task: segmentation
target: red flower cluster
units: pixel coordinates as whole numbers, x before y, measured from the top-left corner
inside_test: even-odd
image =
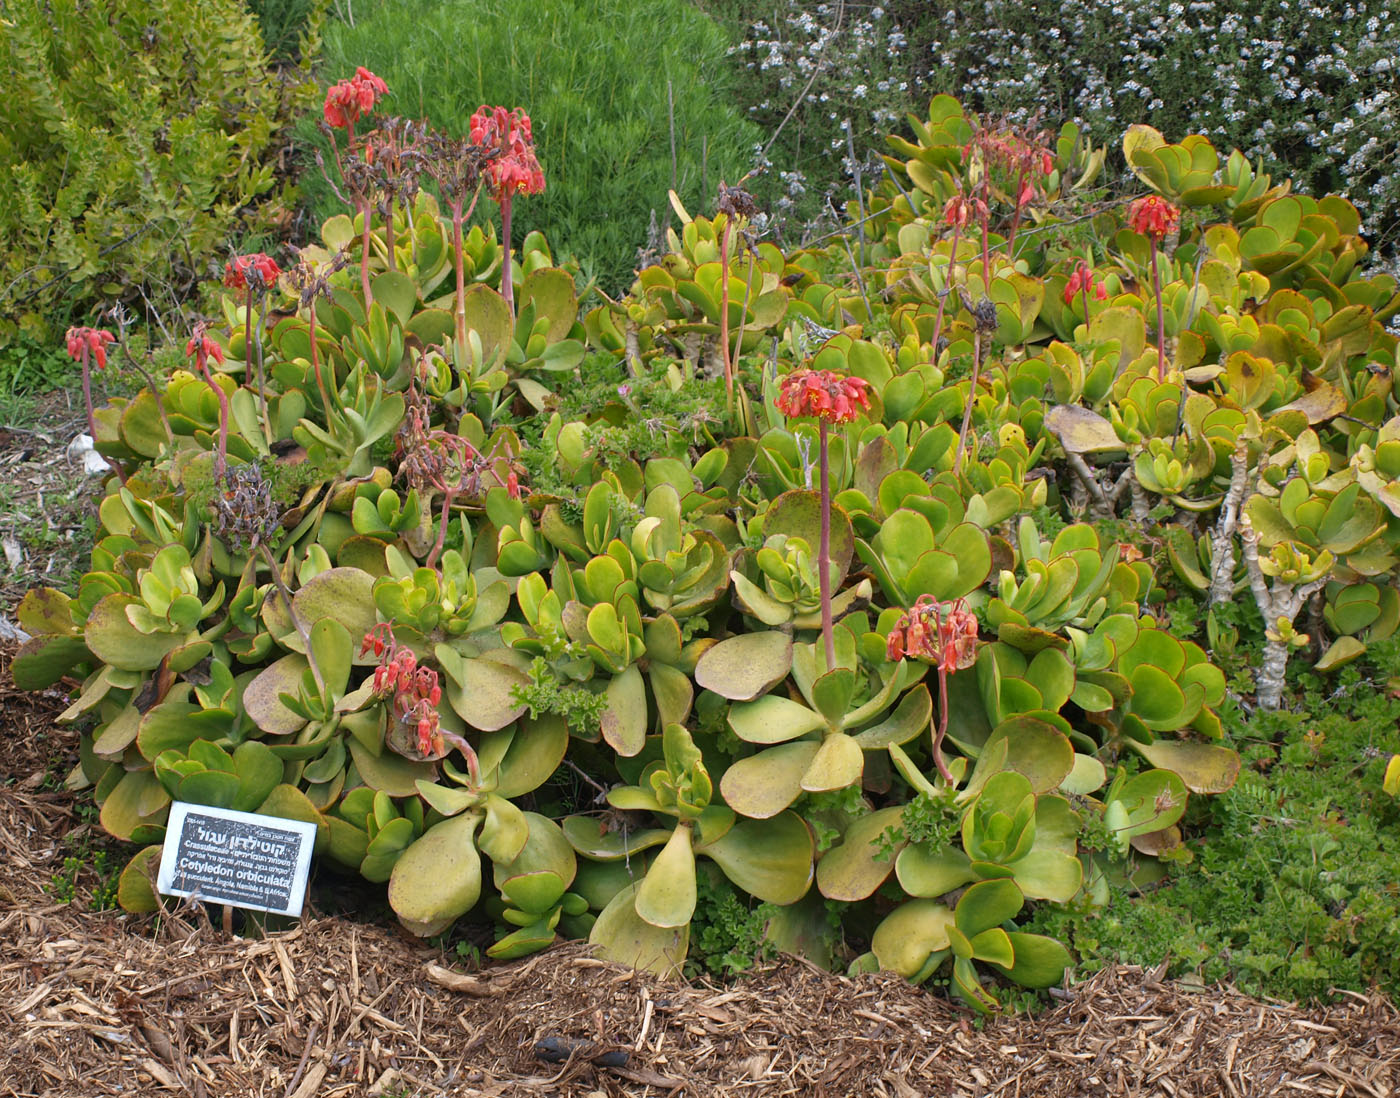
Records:
[[[944,208],[944,222],[950,226],[961,228],[966,227],[970,220],[985,221],[989,212],[986,203],[980,198],[970,198],[960,193],[948,200]]]
[[[348,128],[358,121],[373,108],[378,98],[388,92],[387,86],[383,80],[365,68],[358,66],[355,76],[349,80],[339,82],[328,89],[323,110],[325,122],[333,128]]]
[[[1038,174],[1048,176],[1054,171],[1054,158],[1043,142],[1045,134],[1026,135],[1009,129],[979,131],[964,148],[964,157],[970,156],[974,150],[981,153],[983,164],[990,169],[999,169],[1020,179],[1020,189],[1016,199],[1017,208],[1022,208],[1034,200],[1036,189],[1030,178]]]
[[[246,290],[251,282],[255,288],[264,288],[272,286],[280,276],[281,270],[275,260],[263,253],[253,253],[234,257],[225,266],[224,286],[234,290]]]
[[[1130,204],[1128,214],[1129,225],[1132,230],[1159,242],[1166,236],[1178,228],[1180,221],[1180,209],[1156,195],[1150,195],[1135,200]]]
[[[360,652],[361,657],[372,651],[381,661],[373,675],[373,689],[376,694],[392,695],[394,716],[402,723],[413,728],[416,734],[418,754],[441,756],[444,746],[437,707],[442,695],[437,672],[431,668],[419,666],[415,654],[406,646],[397,644],[390,625],[378,624],[364,636]]]
[[[869,410],[868,382],[860,377],[840,375],[830,370],[799,369],[782,378],[780,393],[774,402],[779,411],[790,417],[812,417],[831,423],[840,424],[853,421],[860,410]]]
[[[66,352],[77,362],[82,362],[84,355],[89,352],[98,368],[105,368],[107,359],[106,352],[106,345],[115,341],[115,337],[110,331],[88,327],[71,327],[66,334]]]
[[[509,111],[503,107],[489,107],[482,105],[470,118],[470,137],[472,142],[489,150],[498,150],[499,155],[488,164],[487,169],[493,192],[498,202],[508,196],[518,193],[537,194],[545,190],[545,177],[535,154],[530,117],[522,110]]]
[[[1064,300],[1067,305],[1072,304],[1074,297],[1082,291],[1096,300],[1106,300],[1108,295],[1105,286],[1097,281],[1093,270],[1086,261],[1080,260],[1069,280],[1063,293]]]
[[[195,357],[200,368],[203,369],[205,363],[211,358],[216,362],[222,364],[225,359],[224,348],[213,339],[205,335],[197,335],[188,341],[185,353],[187,357]]]
[[[950,603],[940,602],[929,595],[922,595],[897,621],[887,640],[887,658],[892,661],[908,658],[923,660],[936,665],[945,673],[968,668],[975,662],[978,636],[978,621],[961,599]]]

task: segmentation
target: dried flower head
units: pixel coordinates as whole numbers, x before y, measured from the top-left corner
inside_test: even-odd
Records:
[[[492,191],[498,202],[516,193],[537,194],[545,190],[545,178],[535,153],[530,116],[520,109],[510,111],[503,107],[488,107],[483,105],[470,118],[470,140],[484,149],[500,151],[488,162],[487,173]]]
[[[780,392],[774,403],[778,410],[788,417],[810,417],[836,424],[852,422],[862,410],[869,410],[868,382],[863,378],[839,374],[829,370],[799,369],[785,376],[781,381]]]
[[[1150,195],[1135,200],[1129,205],[1128,220],[1131,229],[1158,242],[1178,228],[1180,221],[1180,209],[1158,196]]]
[[[280,511],[272,496],[271,486],[264,476],[261,467],[255,464],[238,465],[226,472],[212,501],[214,515],[213,532],[235,551],[244,551],[256,545],[270,543],[281,526]]]
[[[104,368],[107,360],[106,345],[115,341],[115,336],[110,331],[88,327],[70,327],[67,331],[65,339],[67,352],[74,361],[81,363],[87,354],[99,369]]]

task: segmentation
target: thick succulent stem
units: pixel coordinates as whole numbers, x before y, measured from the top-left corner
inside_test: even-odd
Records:
[[[1247,463],[1247,448],[1241,443],[1231,456],[1231,479],[1216,527],[1212,534],[1212,572],[1207,604],[1212,605],[1233,600],[1235,559],[1234,538],[1246,489]]]
[[[1327,581],[1326,576],[1298,587],[1275,579],[1271,590],[1262,570],[1258,557],[1258,537],[1247,515],[1241,515],[1238,521],[1243,556],[1253,596],[1264,620],[1266,631],[1265,649],[1256,683],[1256,702],[1260,709],[1278,709],[1281,704],[1289,645],[1279,634],[1277,627],[1282,622],[1291,623],[1311,596],[1322,589]]]
[[[820,529],[818,569],[820,589],[822,629],[825,648],[827,671],[836,668],[831,600],[830,559],[830,491],[828,445],[828,428],[825,420],[819,420]]]
[[[1164,318],[1164,309],[1161,291],[1156,238],[1149,235],[1150,252],[1154,294],[1156,300],[1157,332],[1159,357],[1158,370],[1158,382],[1165,380],[1167,368],[1166,363],[1165,342],[1166,338]]]

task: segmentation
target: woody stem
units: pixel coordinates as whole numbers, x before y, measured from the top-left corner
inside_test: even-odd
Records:
[[[822,630],[824,639],[827,670],[833,670],[836,664],[832,615],[830,580],[830,496],[827,422],[823,419],[818,421],[819,431],[820,526],[818,571],[820,588]]]

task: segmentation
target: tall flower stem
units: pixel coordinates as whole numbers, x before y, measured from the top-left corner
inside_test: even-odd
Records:
[[[948,704],[947,695],[949,675],[941,660],[938,667],[939,687],[939,717],[937,725],[933,730],[932,743],[932,757],[938,772],[945,781],[953,783],[954,779],[946,763],[942,750],[942,745],[946,735],[948,719]]]
[[[729,255],[730,221],[726,216],[720,242],[720,339],[725,376],[727,407],[732,417],[733,407],[733,364],[730,356],[728,336],[729,332]]]
[[[390,193],[387,200],[387,212],[385,229],[388,261],[388,269],[396,272],[395,235],[394,219],[395,215],[395,200],[394,195]]]
[[[268,409],[266,394],[263,337],[266,325],[267,303],[267,292],[265,288],[259,296],[259,320],[256,329],[256,377],[260,411],[265,439],[270,445],[273,440],[273,434]]]
[[[1164,311],[1159,272],[1157,243],[1155,237],[1149,235],[1150,255],[1154,294],[1156,301],[1157,331],[1159,356],[1158,371],[1158,382],[1164,381],[1166,376],[1165,334]]]
[[[1015,207],[1012,217],[1006,248],[1007,263],[1014,263],[1014,244],[1022,214],[1023,205],[1021,199],[1026,179],[1026,171],[1023,165],[1019,170],[1015,191]]]
[[[330,400],[323,376],[319,359],[317,335],[316,300],[313,295],[309,305],[309,327],[311,356],[314,374],[322,401],[325,416],[329,419],[331,408]]]
[[[989,227],[990,213],[985,198],[979,212],[979,218],[981,227],[984,286],[986,294],[990,296],[991,276],[989,238]]]
[[[266,544],[259,541],[257,546],[269,568],[274,584],[286,611],[304,646],[307,659],[318,687],[323,697],[327,694],[325,681],[317,662],[308,631],[295,611],[291,595],[284,582],[279,565]]]
[[[512,195],[508,191],[501,200],[503,246],[504,250],[501,292],[512,315],[514,317],[513,294],[513,272],[511,235],[512,213]]]
[[[454,260],[455,268],[455,322],[454,335],[456,347],[460,350],[465,348],[467,340],[465,305],[465,283],[463,229],[464,222],[473,212],[480,193],[479,187],[464,211],[461,198],[455,198],[452,203]],[[509,268],[509,251],[505,265]]]
[[[360,262],[361,285],[366,315],[368,319],[372,303],[372,295],[369,272],[369,264],[372,226],[371,205],[367,199],[361,198],[359,204],[362,220],[362,250]]]
[[[973,407],[976,399],[980,372],[982,333],[980,328],[974,328],[973,365],[970,388],[959,433],[958,443],[953,470],[955,476],[960,473],[965,453]]]
[[[830,511],[831,507],[828,444],[828,425],[824,418],[818,421],[819,437],[820,525],[818,564],[822,630],[825,648],[827,671],[833,670],[836,666],[831,599],[830,562]]]
[[[939,297],[939,303],[932,335],[932,361],[936,364],[939,354],[938,344],[941,337],[941,330],[944,318],[947,298],[952,291],[952,286],[957,257],[957,251],[960,240],[961,224],[955,221],[953,228],[953,232],[949,266],[946,278],[947,284]]]

